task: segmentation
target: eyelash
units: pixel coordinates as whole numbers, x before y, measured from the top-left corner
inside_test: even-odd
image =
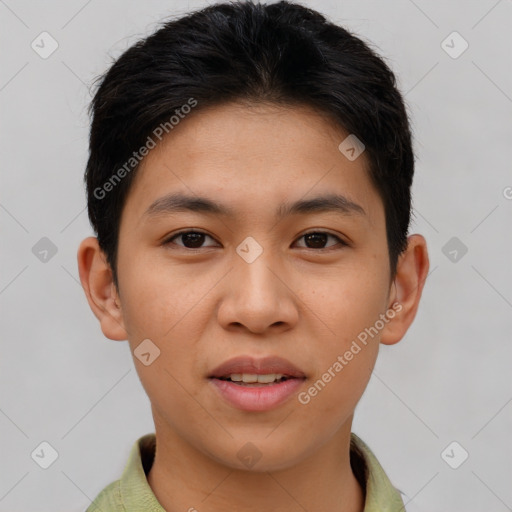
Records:
[[[329,236],[334,238],[340,243],[333,246],[324,248],[314,249],[315,248],[301,247],[301,248],[310,250],[318,252],[324,252],[332,250],[336,250],[338,245],[340,245],[343,247],[347,247],[350,245],[337,236],[329,232],[325,231],[313,231],[315,230],[304,233],[296,240],[299,240],[304,237],[311,234],[320,234]],[[212,236],[202,231],[198,230],[185,230],[174,234],[166,239],[161,244],[165,246],[171,244],[177,245],[177,246],[190,252],[195,252],[204,249],[203,247],[195,248],[189,248],[173,243],[172,240],[186,234],[196,233],[205,235],[215,240]]]

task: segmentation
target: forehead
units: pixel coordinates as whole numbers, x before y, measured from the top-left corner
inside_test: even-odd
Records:
[[[291,200],[307,199],[318,196],[335,195],[345,200],[345,206],[359,205],[371,224],[382,205],[366,171],[367,162],[364,152],[354,160],[349,160],[339,149],[339,145],[349,135],[331,120],[309,108],[301,106],[284,108],[266,104],[246,106],[235,103],[199,110],[184,118],[143,160],[134,179],[125,207],[127,215],[139,220],[147,215],[148,210],[155,212],[169,194],[208,197],[225,206],[224,210],[240,214],[259,209],[267,212],[272,202],[272,213],[290,210]]]

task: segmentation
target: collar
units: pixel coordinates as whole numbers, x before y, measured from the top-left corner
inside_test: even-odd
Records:
[[[139,438],[133,445],[126,465],[120,479],[113,483],[103,490],[95,501],[95,505],[106,511],[141,512],[139,511],[166,512],[156,498],[147,481],[146,475],[149,471],[153,462],[156,446],[156,437],[154,433],[149,433]],[[365,493],[365,503],[364,512],[404,512],[405,508],[399,492],[391,483],[377,459],[368,446],[355,434],[351,432],[350,459],[352,468]],[[117,508],[108,508],[109,504]]]

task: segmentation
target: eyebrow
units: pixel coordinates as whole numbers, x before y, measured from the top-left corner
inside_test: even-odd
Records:
[[[236,217],[236,211],[229,207],[206,197],[185,195],[181,193],[171,193],[155,200],[147,209],[144,213],[142,217],[152,218],[162,215],[189,211],[222,216],[227,216]],[[279,206],[275,213],[275,217],[278,219],[297,214],[302,214],[326,212],[335,212],[344,215],[359,215],[364,216],[366,213],[363,207],[344,196],[339,194],[328,194],[313,198],[299,200],[293,203],[284,203]]]

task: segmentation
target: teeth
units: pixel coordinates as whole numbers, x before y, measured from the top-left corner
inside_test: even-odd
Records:
[[[255,383],[269,383],[273,382],[282,378],[284,374],[268,374],[264,375],[248,374],[232,374],[228,377],[234,382]]]

